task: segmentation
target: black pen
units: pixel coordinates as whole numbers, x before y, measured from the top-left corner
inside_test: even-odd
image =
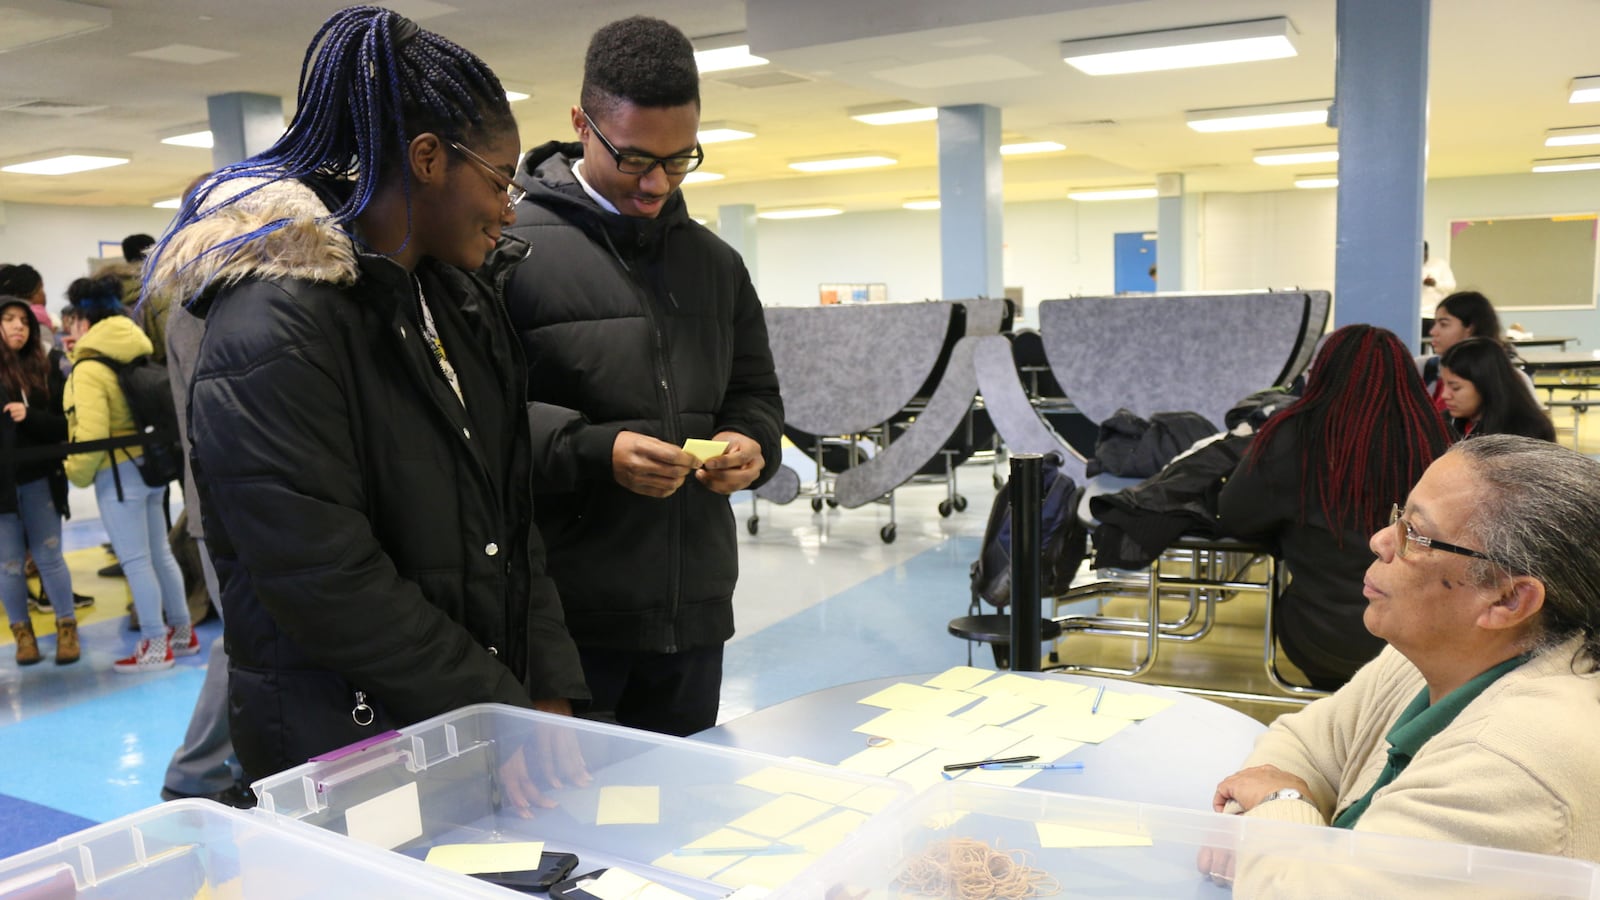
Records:
[[[1036,755],[982,760],[978,761],[945,765],[943,771],[954,771],[972,769],[994,764],[1034,762],[1040,758]]]

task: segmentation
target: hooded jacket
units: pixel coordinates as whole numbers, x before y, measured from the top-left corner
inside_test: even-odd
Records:
[[[676,445],[732,429],[758,442],[765,462],[759,485],[778,468],[783,409],[760,302],[739,254],[689,217],[681,192],[674,192],[655,219],[620,216],[600,208],[577,181],[571,167],[582,145],[551,142],[528,153],[516,182],[528,191],[511,233],[529,242],[533,252],[508,282],[507,301],[528,358],[539,526],[550,548],[550,572],[560,586],[569,627],[580,646],[670,653],[722,643],[733,635],[732,597],[737,576],[737,530],[729,501],[690,478],[665,501],[632,493],[614,481],[611,450],[619,431],[636,431]]]
[[[532,699],[585,699],[588,693],[532,521],[523,365],[506,314],[487,285],[460,270],[424,258],[413,276],[388,258],[359,252],[349,235],[326,219],[331,203],[305,183],[285,180],[269,184],[232,207],[205,216],[171,237],[157,263],[155,281],[206,321],[190,393],[189,424],[208,545],[220,577],[230,671],[231,728],[236,752],[249,777],[261,777],[316,755],[464,705],[489,701],[529,707]],[[467,397],[465,408],[439,372],[420,329],[420,288]],[[243,238],[233,255],[204,254],[204,249]],[[280,217],[292,223],[264,237],[249,235]],[[501,247],[514,260],[521,248]]]
[[[77,342],[71,356],[75,366],[65,384],[64,398],[69,440],[76,443],[137,434],[133,417],[114,369],[100,364],[83,365],[83,360],[98,357],[124,364],[152,352],[151,341],[133,320],[124,315],[113,315],[96,322]],[[74,454],[66,457],[65,470],[70,481],[81,488],[91,486],[97,473],[112,466],[114,456],[118,462],[143,455],[142,447],[131,446],[123,449]]]
[[[67,438],[67,425],[64,408],[65,379],[58,361],[59,352],[51,350],[46,353],[46,379],[47,397],[36,394],[18,395],[0,384],[0,408],[16,400],[28,405],[27,414],[21,422],[16,422],[8,415],[0,415],[0,452],[61,444]],[[60,458],[46,460],[0,465],[0,514],[18,512],[16,487],[42,478],[50,478],[53,497],[58,513],[67,516],[67,487]],[[17,306],[26,312],[29,335],[22,348],[15,352],[19,357],[41,352],[40,324],[26,301],[12,298],[0,305],[0,313],[8,306]],[[0,352],[11,353],[9,349],[0,348]]]

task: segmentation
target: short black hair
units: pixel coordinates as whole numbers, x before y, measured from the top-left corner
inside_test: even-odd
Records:
[[[664,20],[643,16],[635,16],[613,22],[599,29],[592,37],[587,52],[580,101],[585,111],[595,118],[607,116],[621,101],[648,108],[676,107],[692,103],[700,105],[699,75],[691,42],[679,29]]]
[[[128,262],[137,262],[142,261],[148,248],[155,244],[156,240],[151,235],[139,233],[127,236],[121,243],[123,259]]]
[[[0,270],[0,294],[16,297],[29,298],[42,286],[42,278],[39,272],[29,264],[23,263],[6,266]]]

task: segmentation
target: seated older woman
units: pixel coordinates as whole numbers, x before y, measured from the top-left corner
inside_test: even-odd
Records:
[[[1240,771],[1219,783],[1213,806],[1254,817],[1433,839],[1600,861],[1600,755],[1593,750],[1600,727],[1600,464],[1554,444],[1511,435],[1491,435],[1458,444],[1429,467],[1389,526],[1371,537],[1376,558],[1365,578],[1366,626],[1390,645],[1338,692],[1272,724]],[[1249,859],[1240,861],[1240,886],[1271,894],[1292,888],[1283,882],[1252,885]],[[1199,863],[1218,881],[1226,880],[1232,861],[1203,854]],[[1286,877],[1276,867],[1262,866],[1261,877]]]

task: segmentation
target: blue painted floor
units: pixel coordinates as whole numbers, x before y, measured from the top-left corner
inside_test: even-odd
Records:
[[[946,622],[967,608],[967,567],[976,556],[992,492],[987,468],[971,465],[961,473],[970,508],[945,520],[935,512],[945,488],[918,484],[898,491],[897,541],[883,545],[878,530],[891,519],[883,505],[813,514],[804,498],[782,507],[762,502],[760,532],[753,536],[741,530],[741,575],[736,604],[739,633],[727,647],[722,708],[723,721],[812,690],[873,677],[940,670],[966,660],[966,646],[945,633]],[[8,633],[0,651],[0,859],[55,838],[157,804],[168,759],[181,741],[219,625],[214,620],[199,627],[202,655],[182,659],[167,672],[132,676],[112,672],[112,661],[131,652],[136,636],[125,628],[126,584],[120,579],[99,579],[92,573],[108,561],[98,546],[104,537],[90,499],[75,495],[66,541],[78,591],[97,596],[96,607],[80,612],[84,658],[73,666],[54,666],[50,616],[33,616],[47,660],[22,670],[13,663]],[[741,523],[750,512],[749,495],[740,495],[735,508]]]

